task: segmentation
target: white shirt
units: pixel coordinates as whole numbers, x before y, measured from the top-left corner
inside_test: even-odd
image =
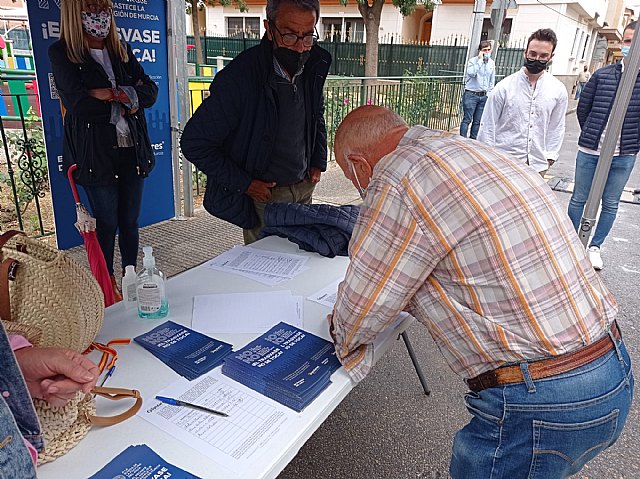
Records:
[[[538,79],[534,89],[525,72],[521,69],[498,83],[488,96],[481,122],[478,140],[496,148],[531,166],[538,172],[548,169],[548,159],[557,160],[564,137],[565,127],[565,118],[568,101],[568,97],[565,86],[557,79],[547,72],[543,73]]]

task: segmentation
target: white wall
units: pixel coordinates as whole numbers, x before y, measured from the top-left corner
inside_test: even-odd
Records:
[[[260,22],[261,34],[264,34],[264,29],[261,21],[266,18],[266,7],[250,6],[250,11],[243,13],[233,6],[225,7],[217,5],[214,7],[207,7],[207,16],[206,25],[207,33],[217,35],[226,35],[226,17],[239,17],[243,16],[252,17],[260,16]],[[382,11],[379,36],[382,37],[387,34],[395,33],[399,35],[402,30],[402,22],[403,18],[399,10],[391,4],[385,4]],[[321,6],[320,19],[317,26],[321,38],[323,34],[322,29],[322,18],[354,18],[361,19],[361,15],[355,2],[351,2],[346,6]],[[192,34],[191,19],[187,14],[187,31],[190,36]]]
[[[469,37],[471,31],[473,12],[473,5],[440,5],[435,8],[432,20],[433,25],[431,35],[431,42],[437,42],[445,39],[453,35]],[[490,10],[486,10],[486,15],[490,14]]]

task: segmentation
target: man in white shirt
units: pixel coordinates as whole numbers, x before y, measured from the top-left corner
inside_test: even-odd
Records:
[[[545,70],[551,62],[557,42],[557,37],[551,29],[539,29],[530,36],[524,54],[524,65],[522,69],[500,81],[489,95],[481,122],[478,140],[497,148],[529,165],[544,177],[547,170],[558,158],[565,131],[565,117],[568,100],[566,88],[562,83]]]

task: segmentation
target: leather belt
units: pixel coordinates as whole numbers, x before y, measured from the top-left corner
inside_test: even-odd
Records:
[[[467,92],[474,95],[479,96],[486,96],[487,92],[483,91],[478,91],[464,90]]]
[[[609,335],[605,334],[602,338],[580,349],[554,357],[528,363],[528,369],[532,380],[537,380],[561,374],[583,366],[601,357],[613,349],[614,345]],[[509,384],[525,382],[520,364],[502,367],[483,373],[466,381],[470,391],[478,392],[488,388]],[[620,338],[620,332],[615,321],[611,326],[611,332],[616,341]]]

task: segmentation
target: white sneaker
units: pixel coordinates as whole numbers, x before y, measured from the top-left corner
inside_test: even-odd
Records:
[[[600,248],[596,246],[592,246],[588,248],[587,253],[593,268],[596,270],[601,270],[603,267],[603,261],[600,252]]]

